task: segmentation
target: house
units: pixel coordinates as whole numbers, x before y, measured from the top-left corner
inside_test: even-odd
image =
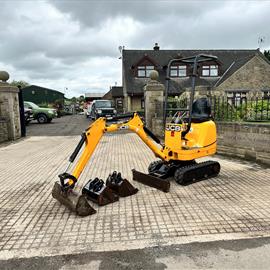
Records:
[[[23,100],[25,101],[29,101],[35,103],[39,105],[46,105],[55,103],[56,101],[61,103],[64,104],[64,93],[59,92],[59,91],[39,86],[35,85],[31,85],[23,88],[22,89]]]
[[[112,100],[115,107],[117,111],[121,113],[122,112],[124,111],[123,105],[124,101],[123,88],[122,86],[112,86],[108,92],[104,95],[102,99],[105,99]]]
[[[258,49],[244,50],[161,50],[157,43],[152,50],[127,50],[125,48],[122,52],[122,79],[124,102],[124,110],[130,111],[141,110],[144,108],[144,87],[149,79],[150,72],[155,69],[159,72],[159,79],[161,83],[165,84],[168,64],[171,59],[179,59],[200,54],[208,54],[217,56],[218,60],[199,64],[198,69],[199,76],[196,83],[197,89],[200,94],[228,96],[233,98],[239,96],[244,98],[248,95],[270,95],[270,63]],[[170,75],[170,83],[169,96],[180,96],[191,88],[191,80],[192,66],[188,64],[184,64],[179,61],[171,66]]]

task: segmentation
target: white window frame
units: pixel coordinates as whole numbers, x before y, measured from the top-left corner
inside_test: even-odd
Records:
[[[185,65],[174,65],[170,67],[170,77],[186,77],[187,75],[187,66]],[[182,71],[184,71],[184,74],[181,74]],[[172,75],[172,70],[175,73],[173,74]]]
[[[142,66],[138,66],[137,69],[137,77],[142,78],[149,78],[150,76],[151,71],[155,70],[155,67],[152,65],[140,65]]]
[[[219,69],[218,65],[203,65],[202,68],[202,77],[217,77],[218,75],[218,67]]]

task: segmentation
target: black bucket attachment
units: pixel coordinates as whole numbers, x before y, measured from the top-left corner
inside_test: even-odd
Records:
[[[90,206],[85,196],[84,195],[80,195],[71,189],[69,190],[64,190],[62,186],[57,182],[55,182],[52,192],[52,196],[62,204],[66,206],[66,207],[80,216],[86,216],[91,215],[96,213],[96,210]]]
[[[170,183],[168,180],[164,179],[151,175],[136,171],[135,169],[132,170],[133,176],[133,180],[137,181],[141,183],[160,190],[164,192],[169,192],[170,188]]]
[[[106,205],[114,202],[119,200],[119,198],[110,188],[106,186],[103,180],[98,178],[94,178],[96,179],[90,179],[83,188],[81,193],[86,195],[88,199],[96,203],[100,206]]]
[[[138,189],[133,186],[127,179],[122,178],[121,173],[119,172],[114,171],[113,173],[109,175],[106,181],[106,186],[110,188],[115,193],[119,196],[121,197],[125,197],[133,195],[137,193],[138,191]]]

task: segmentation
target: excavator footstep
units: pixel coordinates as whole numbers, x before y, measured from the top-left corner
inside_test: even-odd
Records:
[[[117,173],[115,170],[113,173],[109,175],[106,181],[106,186],[110,188],[115,193],[119,196],[121,197],[125,197],[133,195],[137,193],[138,191],[138,189],[133,186],[127,179],[125,179],[122,177],[120,172]]]
[[[82,194],[86,196],[87,198],[100,206],[102,206],[118,201],[119,199],[118,195],[114,193],[112,189],[110,187],[106,186],[103,180],[98,178],[94,178],[96,179],[90,179],[83,188],[82,190]]]
[[[57,182],[56,181],[52,190],[52,196],[62,204],[64,205],[73,212],[80,216],[86,216],[91,215],[96,213],[96,210],[90,206],[85,196],[84,195],[80,195],[74,191],[72,190],[63,190],[62,186]]]
[[[133,176],[133,180],[137,181],[141,183],[160,190],[164,192],[169,192],[170,188],[170,183],[167,179],[163,179],[152,175],[142,173],[142,172],[137,171],[134,169],[132,170]]]

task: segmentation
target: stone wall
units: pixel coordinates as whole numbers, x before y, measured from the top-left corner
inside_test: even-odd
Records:
[[[7,141],[8,141],[8,126],[7,119],[6,119],[2,117],[0,117],[0,143]]]
[[[136,97],[138,96],[134,96],[132,97],[131,98],[131,110],[134,111],[139,111],[143,110],[141,106],[142,102],[141,104],[142,97],[140,96]]]
[[[218,135],[217,142],[218,147],[217,152],[219,154],[246,159],[267,165],[270,165],[270,124],[254,123],[238,123],[220,122],[216,122]],[[164,138],[164,130],[162,121],[158,122],[154,118],[152,122],[153,124],[152,131],[156,135],[162,139]],[[167,122],[169,122],[171,118],[167,118]]]
[[[144,88],[145,111],[145,118],[146,126],[150,129],[155,133],[158,134],[162,132],[163,124],[162,126],[163,121],[164,109],[164,92],[165,88],[163,84],[158,81],[158,79],[159,75],[157,71],[152,71],[150,75],[150,79]]]
[[[236,157],[238,157],[270,165],[270,124],[242,123],[234,123],[220,122],[217,123],[218,135],[218,153]]]
[[[0,116],[3,120],[4,117],[6,120],[8,132],[8,140],[15,140],[21,137],[20,115],[19,106],[19,100],[18,93],[19,91],[17,87],[14,87],[5,82],[0,82]]]

